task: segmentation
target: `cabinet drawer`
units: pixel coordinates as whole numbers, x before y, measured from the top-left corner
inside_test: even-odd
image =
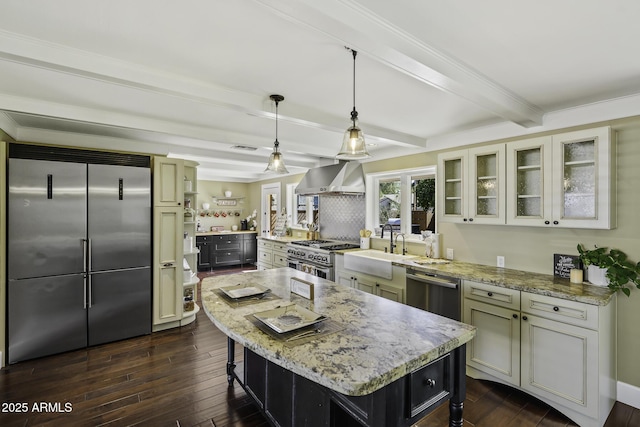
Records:
[[[273,242],[263,239],[257,239],[258,241],[258,246],[259,248],[263,248],[270,251],[273,249]]]
[[[241,264],[241,252],[237,251],[216,251],[214,255],[214,266],[237,264]]]
[[[211,236],[196,236],[196,244],[208,242],[212,241],[211,240]]]
[[[451,355],[447,354],[426,366],[419,369],[409,374],[409,378],[410,404],[408,417],[413,417],[436,404],[437,402],[449,399],[452,388],[452,376],[453,370],[451,364]]]
[[[242,241],[226,240],[222,241],[215,241],[214,243],[214,247],[216,251],[241,251],[242,247]]]
[[[515,310],[520,311],[520,303],[521,293],[520,291],[472,281],[465,280],[463,285],[464,291],[464,297]]]
[[[244,240],[256,240],[256,233],[245,233],[241,235]]]
[[[273,256],[273,262],[274,268],[281,267],[286,267],[288,266],[287,257],[286,253],[278,252],[274,251]]]
[[[275,242],[273,244],[273,249],[274,253],[276,251],[284,252],[286,255],[287,249],[287,247],[285,243]]]
[[[270,264],[273,262],[272,254],[273,253],[258,249],[258,261],[263,263]]]
[[[237,234],[227,234],[225,235],[219,235],[211,236],[213,241],[218,242],[233,242],[241,240],[241,235]]]
[[[523,292],[522,295],[522,312],[533,314],[549,319],[586,328],[597,330],[598,326],[598,307],[593,305],[541,295]]]

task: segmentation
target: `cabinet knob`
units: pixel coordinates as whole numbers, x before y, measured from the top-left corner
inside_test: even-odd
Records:
[[[469,222],[473,222],[473,218],[469,218]]]
[[[558,225],[560,223],[557,221],[553,221],[554,226],[555,225]]]
[[[544,222],[545,225],[549,225],[550,223],[551,222],[547,220],[545,221]]]
[[[436,380],[429,378],[427,378],[425,382],[427,386],[431,387],[431,388],[435,387],[436,383]]]
[[[528,320],[528,317],[527,316],[522,316],[522,320],[526,320],[524,321]]]
[[[512,317],[515,319],[519,318],[518,317],[518,315],[514,313],[513,315],[512,313]]]
[[[553,309],[554,311],[558,312],[559,311],[559,307],[558,306],[554,306]]]
[[[467,222],[467,218],[463,218],[463,222]]]
[[[492,292],[488,292],[487,294],[490,298],[491,296],[492,298],[493,294]]]

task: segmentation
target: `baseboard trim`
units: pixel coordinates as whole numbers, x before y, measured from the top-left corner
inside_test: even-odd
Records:
[[[635,386],[618,381],[617,384],[617,400],[620,402],[633,407],[640,410],[640,387]]]

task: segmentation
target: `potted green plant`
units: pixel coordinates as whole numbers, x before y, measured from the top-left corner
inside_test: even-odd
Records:
[[[584,248],[582,244],[578,244],[577,248],[582,262],[585,267],[592,266],[596,266],[606,270],[605,276],[608,281],[608,287],[615,291],[622,291],[625,295],[630,296],[631,290],[627,285],[631,283],[635,284],[638,289],[640,289],[640,261],[636,264],[628,260],[627,256],[624,252],[614,249],[609,250],[605,247],[596,247],[591,250]]]

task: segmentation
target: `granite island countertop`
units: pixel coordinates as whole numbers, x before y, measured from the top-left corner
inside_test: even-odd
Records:
[[[476,334],[475,327],[341,285],[287,267],[276,269],[205,278],[202,283],[202,304],[207,315],[222,332],[255,353],[276,364],[321,385],[343,394],[357,396],[370,394],[471,340]],[[341,330],[315,338],[298,345],[290,346],[273,338],[258,328],[245,316],[292,303],[323,315],[342,326]],[[281,299],[259,301],[255,304],[232,307],[214,291],[218,288],[238,284],[258,284],[269,288]],[[290,292],[290,280],[293,276],[314,283],[315,299],[311,301]]]

